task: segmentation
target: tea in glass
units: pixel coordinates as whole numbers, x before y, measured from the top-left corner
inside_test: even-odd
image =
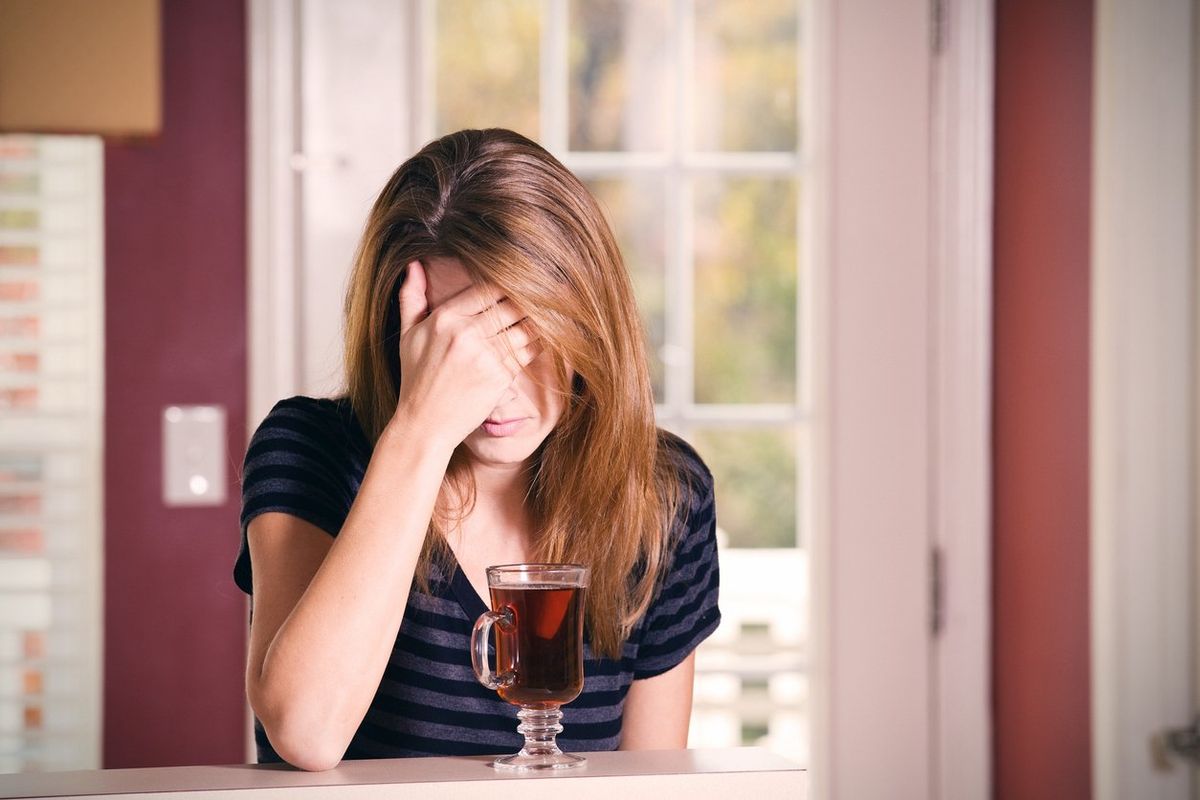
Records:
[[[523,771],[570,768],[584,765],[585,758],[560,751],[555,738],[562,731],[560,706],[576,698],[583,689],[583,637],[584,599],[589,573],[588,567],[565,564],[517,564],[489,567],[487,573],[492,609],[479,617],[472,633],[472,662],[478,679],[508,702],[520,706],[518,731],[525,736],[525,745],[519,753],[497,759],[493,765],[500,770]],[[487,656],[487,636],[494,627],[496,643],[496,670],[490,670]]]

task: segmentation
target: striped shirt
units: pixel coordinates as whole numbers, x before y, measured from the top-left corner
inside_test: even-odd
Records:
[[[437,755],[472,755],[517,752],[524,740],[517,732],[517,709],[477,682],[471,666],[469,640],[474,621],[488,609],[457,564],[449,573],[435,565],[430,575],[430,594],[412,587],[396,641],[378,689],[343,758],[350,759]],[[695,451],[677,437],[668,437],[680,458],[685,501],[673,523],[671,564],[651,605],[626,642],[620,660],[594,656],[585,638],[584,689],[578,698],[562,707],[564,732],[557,739],[565,751],[613,750],[619,746],[624,699],[632,681],[663,673],[680,663],[719,625],[718,572],[712,476]],[[235,583],[249,595],[252,591],[252,568],[246,536],[247,524],[262,512],[286,512],[337,536],[362,481],[372,450],[347,401],[297,397],[278,403],[253,436],[244,463],[241,547],[234,568]],[[259,763],[280,762],[259,720],[254,720]]]

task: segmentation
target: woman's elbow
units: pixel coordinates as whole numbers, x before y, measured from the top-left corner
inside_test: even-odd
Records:
[[[315,718],[310,715],[296,713],[296,709],[281,711],[250,696],[251,706],[263,727],[271,746],[279,757],[296,768],[307,771],[325,771],[338,766],[349,744],[330,734],[320,715]]]
[[[315,772],[325,771],[335,768],[340,763],[341,757],[331,750],[323,753],[310,749],[300,748],[292,752],[288,752],[288,748],[281,746],[274,745],[278,754],[288,763],[300,770]]]
[[[315,732],[309,726],[301,727],[284,724],[269,725],[265,720],[263,724],[272,747],[283,760],[301,770],[317,772],[332,769],[339,764],[347,748],[343,743],[333,741]]]

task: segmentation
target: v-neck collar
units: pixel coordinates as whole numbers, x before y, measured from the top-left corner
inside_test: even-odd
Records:
[[[456,558],[450,583],[450,587],[468,618],[472,623],[490,609],[479,595],[465,574]]]

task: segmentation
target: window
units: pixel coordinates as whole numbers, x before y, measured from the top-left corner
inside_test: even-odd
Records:
[[[300,2],[292,28],[299,85],[291,166],[300,173],[295,230],[300,304],[294,389],[325,394],[337,388],[341,289],[356,240],[373,196],[397,164],[434,136],[465,127],[509,126],[541,142],[587,183],[607,211],[633,278],[648,335],[659,422],[694,443],[715,474],[722,545],[722,627],[699,652],[691,746],[761,744],[796,759],[807,760],[807,626],[811,396],[810,272],[805,239],[809,166],[805,143],[807,62],[805,0],[492,0],[419,0],[405,4],[372,0],[350,4]],[[384,100],[364,105],[364,93]]]
[[[869,793],[883,781],[925,797],[933,779],[944,781],[946,796],[965,796],[987,785],[987,554],[992,25],[987,3],[965,0],[948,17],[927,3],[645,1],[489,0],[487,35],[439,38],[439,20],[464,27],[481,23],[445,14],[468,4],[419,0],[256,0],[252,1],[252,220],[250,416],[257,423],[280,395],[336,390],[340,298],[350,254],[382,177],[453,119],[452,108],[522,116],[487,120],[531,132],[591,184],[606,205],[629,258],[652,343],[661,421],[701,446],[718,479],[721,523],[729,543],[723,556],[723,627],[701,652],[694,745],[759,739],[805,761],[811,744],[815,793]],[[931,546],[941,548],[946,624],[935,639],[929,636]],[[441,72],[438,58],[494,59],[496,47],[511,55],[506,72],[494,63],[464,76]],[[772,262],[773,234],[794,252]],[[755,353],[730,345],[732,334],[752,343]],[[472,93],[453,107],[454,90]]]

